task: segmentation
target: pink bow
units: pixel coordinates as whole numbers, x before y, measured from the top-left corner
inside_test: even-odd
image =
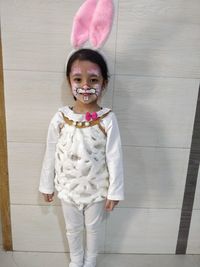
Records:
[[[92,120],[96,120],[97,118],[98,117],[96,112],[90,113],[91,112],[87,112],[85,116],[86,121],[90,121],[92,118]]]

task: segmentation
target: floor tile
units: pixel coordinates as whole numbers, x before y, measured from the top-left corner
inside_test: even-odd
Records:
[[[20,267],[22,266],[17,266],[14,260],[12,255],[14,254],[12,252],[8,252],[0,251],[0,267]]]
[[[197,256],[187,255],[142,255],[136,254],[138,255],[132,254],[107,254],[103,255],[99,255],[98,263],[97,267],[151,267],[156,267],[158,266],[167,267],[171,266],[176,267],[199,267],[200,261],[200,255]]]
[[[15,252],[13,256],[14,259],[17,265],[17,267],[56,267],[62,267],[66,266],[67,267],[69,262],[69,254],[67,253],[47,253],[27,252]],[[11,267],[9,266],[2,266],[5,267]]]
[[[200,255],[154,255],[132,254],[99,254],[97,262],[97,267],[136,267],[155,267],[159,266],[166,267],[170,266],[177,267],[200,267]],[[8,252],[0,251],[0,266],[3,267],[61,267],[65,266],[68,267],[69,261],[69,253],[52,253],[30,252]]]

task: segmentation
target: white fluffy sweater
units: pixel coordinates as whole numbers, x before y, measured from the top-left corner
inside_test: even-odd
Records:
[[[54,193],[54,186],[58,192],[58,197],[65,201],[77,205],[80,210],[89,203],[100,201],[106,198],[113,200],[124,200],[123,170],[122,157],[120,136],[117,121],[113,112],[111,112],[101,120],[101,126],[105,129],[106,135],[102,131],[97,124],[84,128],[78,128],[72,125],[69,125],[64,121],[62,113],[69,119],[73,121],[84,121],[84,115],[75,113],[67,106],[59,109],[50,122],[47,139],[46,151],[43,163],[40,181],[39,191],[43,193]],[[97,112],[99,117],[107,113],[109,109],[103,108]]]

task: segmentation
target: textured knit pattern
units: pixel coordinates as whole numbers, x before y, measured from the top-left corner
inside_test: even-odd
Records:
[[[105,152],[106,142],[106,137],[98,125],[85,128],[79,128],[65,123],[61,130],[59,139],[56,147],[55,160],[55,186],[58,192],[58,197],[67,202],[75,204],[80,209],[89,204],[103,200],[107,195],[109,183],[108,181],[109,177],[106,162]]]

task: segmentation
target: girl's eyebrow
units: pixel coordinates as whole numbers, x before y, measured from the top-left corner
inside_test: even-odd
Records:
[[[99,70],[93,69],[89,70],[88,69],[87,73],[93,76],[97,76],[97,78],[100,74]]]
[[[71,76],[80,76],[82,74],[79,72],[75,73],[77,72],[75,72],[71,74],[73,75]]]
[[[98,77],[100,76],[95,73],[90,73],[89,72],[90,76],[94,77]]]
[[[77,75],[81,75],[81,73],[82,73],[80,68],[79,67],[76,67],[72,68],[71,72],[73,76]]]

